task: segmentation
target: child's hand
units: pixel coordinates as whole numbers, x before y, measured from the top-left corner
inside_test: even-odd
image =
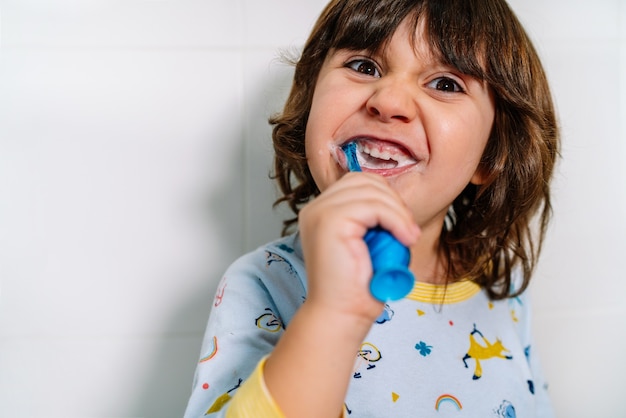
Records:
[[[381,176],[365,173],[348,173],[300,211],[299,222],[309,287],[307,303],[323,310],[331,321],[348,318],[349,323],[362,323],[367,330],[382,311],[382,304],[370,295],[369,282],[372,276],[372,268],[368,250],[363,238],[369,228],[380,226],[389,231],[402,243],[409,246],[415,243],[419,235],[419,229],[415,223],[409,210],[400,197]]]

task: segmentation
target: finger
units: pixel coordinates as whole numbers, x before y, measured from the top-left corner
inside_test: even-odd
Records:
[[[334,227],[344,230],[348,234],[365,234],[365,229],[381,226],[391,232],[398,239],[406,245],[412,244],[419,234],[419,229],[413,220],[412,213],[399,196],[386,182],[374,179],[355,178],[335,188],[329,189],[315,199],[307,210],[319,217],[314,223],[325,222],[338,222]],[[352,221],[346,223],[346,219]]]

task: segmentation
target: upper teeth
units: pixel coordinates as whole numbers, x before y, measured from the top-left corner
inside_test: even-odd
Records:
[[[413,159],[407,155],[401,152],[393,153],[389,151],[380,150],[379,147],[373,146],[367,143],[359,143],[357,148],[359,152],[364,153],[368,155],[373,158],[387,161],[391,160],[395,161],[397,166],[401,166],[405,164],[409,163],[413,161]]]

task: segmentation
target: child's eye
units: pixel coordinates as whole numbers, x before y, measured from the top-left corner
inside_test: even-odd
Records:
[[[455,93],[460,92],[464,92],[464,90],[458,82],[453,79],[449,77],[440,77],[435,79],[429,83],[429,87],[433,88],[439,91],[446,92],[451,92]]]
[[[355,59],[345,64],[346,67],[351,69],[359,73],[370,76],[380,78],[380,73],[375,63],[369,60],[365,59]]]

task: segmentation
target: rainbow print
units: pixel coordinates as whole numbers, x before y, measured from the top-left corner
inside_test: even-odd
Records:
[[[198,363],[202,363],[210,360],[217,354],[218,348],[218,343],[217,338],[215,335],[213,338],[213,342],[210,353],[206,356],[200,359]]]
[[[462,406],[459,400],[455,397],[449,394],[445,394],[440,396],[439,397],[435,404],[435,408],[438,412],[439,411],[443,403],[449,403],[453,405],[457,410],[461,410]]]

